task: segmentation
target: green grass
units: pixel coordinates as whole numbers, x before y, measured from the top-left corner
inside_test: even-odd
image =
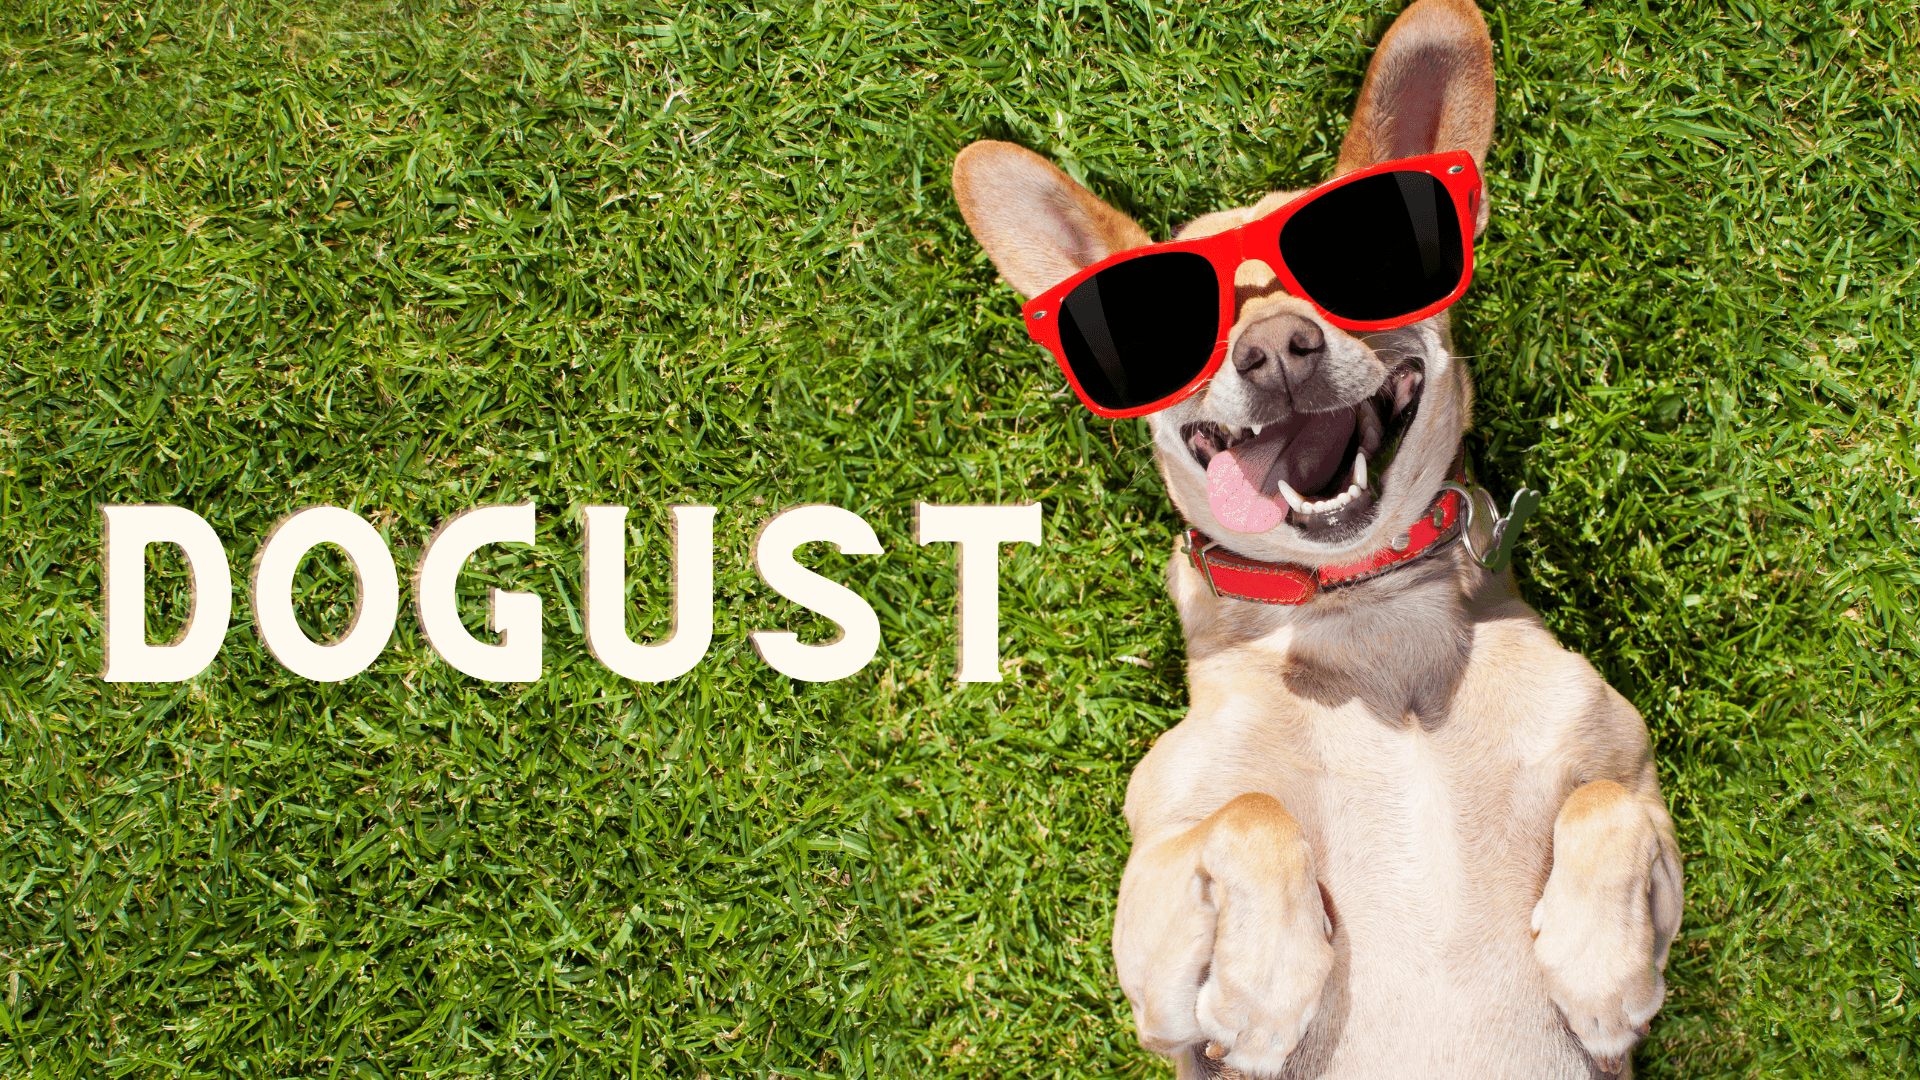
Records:
[[[1155,1076],[1112,977],[1107,925],[1127,839],[1117,811],[1130,767],[1183,710],[1183,657],[1158,572],[1176,529],[1135,421],[1100,422],[1073,405],[954,210],[946,171],[966,141],[1009,137],[1052,156],[1153,229],[1327,173],[1369,53],[1397,3],[740,5],[52,4],[21,0],[0,10],[0,1026],[5,1076]],[[1689,867],[1687,924],[1668,973],[1674,989],[1639,1062],[1647,1077],[1892,1076],[1920,1072],[1920,856],[1915,451],[1919,89],[1912,3],[1507,3],[1490,11],[1502,83],[1490,181],[1495,213],[1474,288],[1456,310],[1481,388],[1472,450],[1494,488],[1548,491],[1518,559],[1529,599],[1647,715]],[[242,594],[220,659],[188,685],[101,684],[97,505],[150,500],[193,507],[224,536],[238,579],[276,517],[316,501],[348,505],[381,524],[406,571],[437,520],[472,504],[530,499],[540,506],[540,543],[477,561],[465,586],[535,589],[547,604],[546,677],[527,688],[475,683],[434,660],[410,614],[369,674],[326,687],[290,675],[256,641]],[[665,686],[626,685],[592,661],[578,627],[578,505],[625,502],[644,540],[633,572],[656,628],[664,624],[665,506],[683,500],[721,507],[716,645],[694,674]],[[815,687],[773,676],[744,641],[751,628],[823,628],[758,584],[747,559],[753,531],[777,507],[816,500],[855,509],[879,530],[887,555],[817,559],[877,606],[883,653],[858,677]],[[1046,546],[1009,548],[1002,576],[1004,684],[953,683],[953,551],[911,543],[911,502],[1046,502]],[[300,609],[315,631],[340,627],[349,595],[338,562],[312,560]]]

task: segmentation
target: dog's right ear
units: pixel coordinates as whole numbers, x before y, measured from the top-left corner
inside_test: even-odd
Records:
[[[1349,130],[1342,144],[1336,176],[1394,159],[1466,149],[1483,169],[1496,114],[1492,44],[1484,18],[1473,0],[1417,0],[1400,15],[1382,39],[1369,66]],[[1486,228],[1488,203],[1479,199],[1476,236]]]
[[[1150,243],[1147,234],[1126,215],[1108,205],[1040,156],[1012,143],[979,140],[963,150],[954,162],[953,183],[958,204],[974,235],[1007,282],[1028,299],[1111,254]]]

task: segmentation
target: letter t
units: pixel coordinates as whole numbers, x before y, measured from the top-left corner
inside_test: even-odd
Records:
[[[1001,682],[998,654],[998,595],[999,543],[1020,542],[1040,545],[1042,537],[1042,506],[1038,503],[1000,506],[988,505],[938,506],[916,502],[916,541],[922,545],[940,541],[959,544],[959,657],[957,680],[961,682]]]

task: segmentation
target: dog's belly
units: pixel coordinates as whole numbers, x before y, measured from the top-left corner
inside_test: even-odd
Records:
[[[1359,694],[1341,695],[1338,682],[1321,679],[1303,697],[1288,682],[1294,667],[1286,631],[1197,658],[1189,666],[1194,702],[1187,719],[1161,737],[1135,772],[1127,799],[1135,837],[1199,821],[1245,792],[1261,792],[1277,798],[1304,832],[1334,928],[1333,963],[1319,1011],[1288,1062],[1284,1076],[1330,1080],[1415,1077],[1595,1078],[1595,1066],[1558,1014],[1533,951],[1531,917],[1551,868],[1554,820],[1579,780],[1569,747],[1590,747],[1588,731],[1616,709],[1610,690],[1584,660],[1559,648],[1529,614],[1475,623],[1473,649],[1439,716],[1382,715]]]
[[[1334,709],[1307,706],[1319,715],[1308,729],[1336,737],[1311,739],[1319,766],[1284,800],[1307,832],[1335,930],[1335,959],[1321,1013],[1291,1062],[1293,1075],[1305,1077],[1589,1077],[1591,1062],[1565,1027],[1532,954],[1531,913],[1550,868],[1552,823],[1561,794],[1545,773],[1520,759],[1510,741],[1489,738],[1482,716],[1456,716],[1430,732],[1414,722],[1388,723],[1356,701]]]

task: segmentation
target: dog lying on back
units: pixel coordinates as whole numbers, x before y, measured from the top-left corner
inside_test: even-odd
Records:
[[[1472,392],[1443,311],[1391,330],[1348,332],[1284,285],[1270,264],[1247,260],[1232,270],[1224,360],[1203,386],[1149,416],[1157,465],[1191,532],[1170,559],[1167,578],[1186,633],[1192,701],[1187,719],[1161,737],[1133,774],[1124,809],[1134,837],[1114,923],[1113,952],[1143,1045],[1174,1060],[1179,1076],[1547,1078],[1622,1074],[1665,994],[1662,970],[1682,912],[1682,870],[1641,717],[1578,656],[1560,648],[1485,552],[1496,543],[1456,472]],[[1420,0],[1398,18],[1372,59],[1337,172],[1453,150],[1483,163],[1494,120],[1492,42],[1471,0]],[[955,196],[977,239],[1014,289],[1037,299],[1106,258],[1151,244],[1137,224],[1028,150],[981,141],[955,160]],[[1181,230],[1182,243],[1257,223],[1295,197],[1279,192],[1250,207],[1207,214]],[[1252,602],[1221,583],[1291,574],[1307,597]],[[1486,228],[1487,205],[1475,189],[1462,220],[1475,237]]]

